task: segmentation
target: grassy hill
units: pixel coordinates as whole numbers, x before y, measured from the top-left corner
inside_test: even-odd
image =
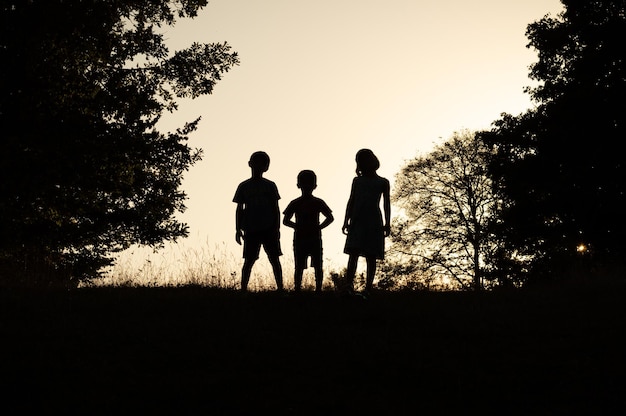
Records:
[[[283,297],[271,292],[242,294],[234,291],[194,287],[172,288],[95,288],[70,291],[0,291],[0,319],[2,363],[0,369],[3,414],[166,414],[187,415],[268,414],[449,414],[453,411],[506,415],[615,414],[626,410],[625,373],[626,286],[622,282],[609,285],[573,285],[509,292],[475,293],[376,292],[369,300],[341,297],[332,292]]]

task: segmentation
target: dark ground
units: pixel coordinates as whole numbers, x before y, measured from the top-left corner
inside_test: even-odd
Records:
[[[317,298],[311,293],[284,298],[272,293],[240,294],[235,292],[201,288],[87,289],[64,292],[0,291],[1,362],[0,367],[1,414],[20,414],[136,414],[209,415],[252,414],[339,414],[428,415],[433,414],[564,415],[578,414],[601,415],[623,414],[626,409],[626,340],[626,284],[596,287],[583,285],[494,293],[376,293],[369,300],[345,299],[330,291]]]

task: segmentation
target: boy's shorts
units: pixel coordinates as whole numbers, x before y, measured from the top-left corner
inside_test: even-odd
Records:
[[[294,256],[295,268],[299,270],[308,268],[307,261],[308,257],[312,258],[310,264],[313,268],[322,268],[322,243],[321,238],[316,237],[310,238],[294,238]]]
[[[280,243],[280,233],[276,230],[266,230],[268,231],[246,232],[244,236],[243,254],[243,258],[249,260],[255,260],[259,258],[260,250],[262,245],[268,257],[278,257],[282,255]]]

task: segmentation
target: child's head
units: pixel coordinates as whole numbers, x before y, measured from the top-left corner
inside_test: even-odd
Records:
[[[357,152],[355,160],[357,165],[356,170],[357,175],[361,176],[365,173],[372,173],[376,171],[380,166],[379,160],[375,155],[370,149],[362,149]]]
[[[316,188],[316,174],[311,170],[303,170],[298,174],[297,181],[297,186],[301,189],[306,191],[307,190],[311,191]]]
[[[270,159],[268,154],[262,151],[257,151],[252,154],[248,163],[251,168],[259,171],[260,172],[265,172],[269,169]]]

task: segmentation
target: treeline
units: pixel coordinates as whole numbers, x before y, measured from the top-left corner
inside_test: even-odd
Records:
[[[155,125],[164,112],[176,110],[178,98],[208,95],[224,73],[240,62],[227,43],[197,44],[170,54],[158,29],[185,18],[193,18],[208,2],[195,0],[73,1],[4,1],[0,11],[0,132],[0,283],[59,284],[74,286],[81,280],[97,277],[104,266],[111,264],[115,254],[134,244],[157,246],[187,235],[187,226],[173,217],[185,208],[185,194],[180,188],[183,173],[201,158],[201,150],[188,147],[187,135],[196,129],[197,118],[174,132],[159,132]],[[526,89],[536,106],[520,115],[502,114],[489,131],[459,131],[429,154],[411,161],[398,173],[393,198],[401,213],[394,221],[389,255],[379,280],[379,286],[428,287],[436,280],[464,290],[524,285],[534,281],[576,274],[610,273],[624,268],[624,166],[620,152],[626,114],[623,110],[626,82],[623,40],[626,34],[626,1],[562,1],[565,10],[557,16],[547,16],[527,26],[528,47],[538,51],[538,61],[530,67],[529,77],[538,84]]]
[[[134,244],[153,246],[188,235],[187,226],[174,218],[174,214],[184,210],[186,195],[180,188],[183,173],[201,158],[201,151],[187,146],[187,135],[195,130],[198,120],[192,120],[174,132],[160,132],[155,126],[164,112],[177,109],[177,98],[209,95],[221,76],[240,61],[227,43],[204,44],[194,43],[187,48],[170,54],[159,29],[180,19],[192,18],[207,4],[207,0],[121,0],[95,1],[36,0],[32,1],[3,1],[0,11],[0,130],[2,134],[0,147],[0,281],[22,280],[32,285],[64,284],[75,285],[82,279],[97,277],[101,269],[111,263],[114,254]]]
[[[626,1],[579,1],[563,0],[564,11],[556,17],[547,16],[527,27],[528,46],[538,52],[538,61],[531,66],[529,76],[538,86],[526,89],[536,106],[520,115],[502,114],[489,131],[460,131],[428,155],[410,160],[398,175],[393,201],[402,209],[392,232],[392,259],[387,265],[387,284],[396,286],[398,270],[405,281],[399,283],[426,286],[443,278],[452,286],[475,289],[498,286],[521,286],[532,282],[558,278],[610,276],[624,271],[626,197],[624,179],[626,175],[621,148],[626,135],[623,99],[626,95],[625,50],[622,41],[626,33]]]

